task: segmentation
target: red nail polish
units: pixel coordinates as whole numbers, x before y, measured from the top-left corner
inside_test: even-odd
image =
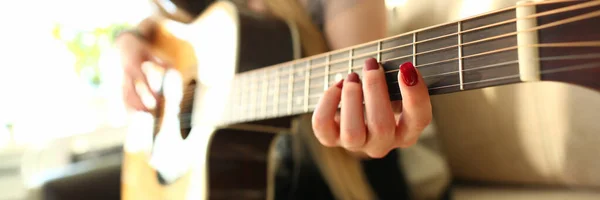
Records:
[[[344,79],[340,80],[336,85],[336,87],[340,88],[340,90],[343,86]]]
[[[411,62],[407,62],[400,65],[400,72],[404,83],[409,86],[413,86],[417,84],[418,83],[418,79],[416,70],[414,66]]]
[[[365,63],[364,70],[367,71],[371,70],[375,70],[379,69],[379,65],[376,59],[374,58],[370,58],[365,61]]]
[[[360,83],[360,80],[358,74],[357,74],[353,72],[349,74],[348,75],[347,80],[350,82]]]

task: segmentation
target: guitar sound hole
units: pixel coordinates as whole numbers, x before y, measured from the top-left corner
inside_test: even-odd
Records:
[[[180,113],[179,118],[180,124],[180,128],[181,138],[186,139],[191,131],[191,121],[192,117],[193,107],[196,86],[196,82],[197,81],[193,80],[184,88],[184,93],[180,106]]]

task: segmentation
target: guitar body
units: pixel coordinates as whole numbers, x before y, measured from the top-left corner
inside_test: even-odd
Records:
[[[527,1],[510,8],[448,24],[437,26],[301,59],[298,33],[293,24],[254,14],[225,1],[214,3],[199,17],[188,23],[164,21],[155,36],[154,54],[171,65],[166,69],[149,64],[144,66],[152,88],[159,93],[161,98],[156,105],[150,105],[154,112],[138,114],[125,141],[122,186],[122,199],[270,199],[275,184],[269,181],[269,151],[273,138],[290,127],[290,117],[311,112],[325,88],[349,72],[361,73],[363,60],[369,57],[377,57],[383,64],[391,100],[401,100],[400,90],[397,84],[398,66],[405,62],[413,62],[423,76],[431,96],[518,83],[550,81],[573,84],[598,92],[600,88],[599,76],[600,72],[600,30],[596,20],[600,15],[600,2],[558,0],[537,3]],[[492,156],[506,147],[500,146],[498,151],[490,151]]]
[[[295,59],[300,56],[299,44],[293,27],[284,22],[245,11],[226,1],[220,1],[212,5],[194,21],[189,23],[182,23],[174,21],[164,21],[157,32],[153,49],[158,58],[169,63],[170,67],[165,69],[148,63],[144,67],[152,88],[161,94],[157,105],[149,105],[155,109],[152,114],[138,113],[127,136],[123,164],[122,195],[124,199],[267,199],[267,156],[273,137],[290,125],[287,119],[272,120],[257,124],[231,125],[226,127],[218,125],[219,114],[226,111],[226,101],[231,87],[230,83],[235,74],[262,67]]]

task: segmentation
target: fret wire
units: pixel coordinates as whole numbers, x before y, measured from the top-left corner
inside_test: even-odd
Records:
[[[251,102],[250,105],[257,107],[256,97],[258,90],[258,86],[254,86],[254,84],[257,84],[254,76],[251,76],[251,80],[253,80],[253,83],[249,85],[253,86],[251,90],[250,91]],[[251,107],[249,107],[250,113],[249,118],[251,118],[255,117],[256,113],[256,109]],[[253,72],[256,73],[258,72]]]
[[[513,49],[515,48],[503,48],[505,49],[500,49],[490,52],[485,52],[478,54],[474,55],[470,55],[469,57],[473,57],[481,55],[485,55],[493,52],[497,52],[509,50]],[[242,97],[247,98],[248,95],[246,93],[242,92],[240,92]],[[415,45],[415,33],[413,33],[413,49]],[[432,63],[424,64],[425,65],[429,65],[437,63],[441,63],[439,62],[434,62],[436,63]],[[459,56],[459,61],[467,57],[463,57]],[[532,29],[534,30],[528,30],[530,31],[534,31],[538,29]],[[444,60],[446,61],[440,61],[442,62],[446,62],[450,60]],[[460,45],[459,43],[459,48],[461,48],[460,46],[464,45],[465,44]],[[254,80],[246,80],[251,82]],[[459,40],[463,39],[459,37]],[[548,27],[543,27],[543,28],[547,28]],[[449,59],[452,60],[456,60],[454,59]],[[247,84],[243,84],[241,85],[245,85]],[[348,59],[352,59],[352,56],[351,58]],[[541,29],[543,29],[542,28],[538,28]],[[280,77],[277,78],[280,79]],[[414,55],[414,50],[413,53]],[[475,42],[477,42],[476,40]],[[379,52],[381,52],[380,50]],[[461,52],[460,54],[462,54]],[[417,67],[419,67],[418,65]],[[329,68],[328,66],[327,68]],[[240,99],[242,99],[241,97]],[[460,35],[460,32],[459,33]],[[329,57],[328,58],[329,60]],[[414,60],[414,57],[413,58]],[[415,61],[416,63],[416,60]],[[328,76],[327,77],[328,79]]]
[[[416,32],[414,32],[413,35],[412,50],[412,61],[413,65],[417,65],[416,60]]]
[[[241,91],[241,102],[248,102],[247,100],[247,96],[246,92],[248,91],[246,88],[246,86],[248,86],[245,82],[249,78],[245,77],[241,80],[241,87],[243,87],[243,89]],[[240,110],[238,114],[240,115],[239,120],[243,120],[246,116],[247,112],[245,112],[247,105],[246,103],[242,103],[244,104],[240,104]]]
[[[507,48],[496,50],[481,53],[467,56],[463,56],[462,58],[468,58],[485,55],[488,55],[492,53],[497,53],[510,50],[516,49],[518,47],[510,47],[508,48]],[[450,59],[433,62],[419,65],[415,65],[416,68],[432,65],[453,61],[458,59],[456,58],[452,58]],[[333,75],[338,72],[342,72],[347,70],[346,69],[342,69],[340,70],[334,71],[330,71],[329,75]],[[384,73],[391,73],[399,71],[398,69],[396,69],[392,70],[384,71]],[[365,65],[362,65],[358,66],[352,67],[352,69],[361,69]],[[384,62],[396,60],[396,58],[392,58],[394,59],[383,60],[382,62]],[[314,76],[310,78],[315,78],[318,76]],[[458,71],[453,72],[457,74]],[[319,74],[323,76],[325,75],[323,74]]]
[[[337,59],[328,63],[333,64],[344,62],[347,61],[352,63],[352,59],[360,58],[365,57],[371,55],[375,53],[380,53],[396,49],[399,47],[405,47],[411,45],[413,46],[413,53],[414,54],[400,57],[396,57],[398,58],[413,57],[413,64],[416,64],[416,59],[415,57],[419,55],[423,55],[435,52],[453,48],[460,46],[458,45],[454,45],[440,48],[418,53],[415,54],[416,50],[416,44],[422,43],[422,42],[427,40],[420,41],[416,41],[416,33],[413,33],[413,43],[385,49],[379,51],[375,51],[354,56],[350,56],[350,58]],[[492,40],[511,36],[516,35],[516,31],[512,33],[509,33],[501,35],[495,36],[490,37],[478,40],[460,44],[461,48],[463,46],[475,44]],[[323,64],[319,64],[311,66],[311,70],[318,67],[326,66]],[[448,36],[455,35],[464,33],[467,31],[462,31],[462,32],[445,35]],[[302,70],[293,70],[287,73],[294,73]],[[532,29],[524,31],[525,32],[531,31],[535,31],[538,29]]]
[[[568,23],[579,20],[590,18],[591,17],[578,17],[582,19],[569,19],[557,21],[555,24],[551,24],[554,26],[566,23]],[[481,53],[479,54],[467,56],[469,57],[473,57],[481,55],[489,54],[491,53],[504,51],[513,49],[515,48],[506,48],[502,49],[499,49],[494,51]],[[546,26],[544,27],[539,27],[526,31],[534,31],[536,30],[546,28],[551,26]],[[488,39],[485,39],[481,40],[472,42],[470,43],[480,42]],[[445,62],[451,60],[457,60],[455,59],[450,59],[448,60],[442,61],[440,62]],[[429,64],[424,64],[426,65],[430,65],[435,63],[427,63]],[[462,57],[463,59],[468,57]],[[464,45],[466,44],[461,44],[461,46]],[[413,41],[414,39],[414,34],[413,36]],[[498,37],[493,37],[494,39]],[[439,62],[434,62],[437,63],[441,63]]]
[[[235,94],[233,90],[233,87],[230,87],[228,91],[229,93],[227,97],[226,98],[226,105],[233,105],[233,99],[235,96]],[[225,117],[223,118],[226,122],[231,119],[233,107],[229,106],[227,106],[224,111],[224,115]],[[188,101],[192,100],[191,99],[185,98],[185,100],[182,98],[181,102]],[[231,81],[230,85],[233,86],[232,82]],[[180,114],[180,118],[181,116],[181,112]]]
[[[233,112],[234,120],[236,121],[240,119],[240,115],[239,114],[241,111],[242,107],[240,103],[241,101],[242,103],[242,95],[243,91],[241,87],[241,83],[238,79],[238,81],[236,81],[236,101],[235,99],[236,107],[234,114]]]
[[[379,41],[377,44],[377,58],[376,58],[379,63],[381,60],[381,53],[382,55],[381,51],[382,45],[382,41]]]
[[[507,76],[499,77],[474,81],[464,83],[464,85],[468,85],[478,83],[487,82],[505,79],[510,78],[516,78],[520,75],[509,75]],[[598,57],[598,54],[593,54],[593,56],[587,55],[583,57],[564,57],[566,58],[558,57],[543,58],[540,60],[553,60],[572,59],[576,59],[574,58],[580,59],[585,58],[587,59],[594,58]],[[501,63],[497,63],[489,65],[483,66],[477,68],[469,69],[467,70],[476,70],[495,67],[503,65],[518,63],[518,60],[513,60],[515,61],[510,61]],[[428,88],[428,90],[443,89],[443,88],[454,87],[460,86],[460,84],[452,84],[448,85],[445,85],[432,88]],[[314,98],[318,97],[319,94],[313,94],[315,95],[310,95],[309,98]],[[397,83],[395,82],[388,82],[388,84],[391,83]],[[450,73],[458,73],[456,72],[447,72]],[[598,42],[596,46],[600,45]],[[433,77],[431,76],[425,76],[428,77]],[[313,105],[315,104],[311,104],[309,105]]]
[[[316,83],[312,84],[313,83],[309,84],[309,87],[311,90],[320,88],[322,89],[324,85],[323,83]],[[268,87],[272,90],[276,90],[277,87],[273,88],[274,87]],[[279,94],[287,94],[287,92],[285,91],[283,91]],[[294,92],[301,90],[302,88],[298,89],[294,89]],[[313,78],[317,78],[322,76],[318,76],[316,77],[311,77]],[[355,67],[352,69],[361,69],[359,68],[355,68]]]
[[[348,65],[349,65],[348,68],[348,74],[352,73],[352,60],[354,49],[355,48],[353,48],[349,50],[349,54]]]
[[[311,60],[308,60],[306,66],[305,80],[304,99],[304,105],[303,103],[304,111],[307,112],[308,110],[308,96],[309,92],[310,76],[310,70],[311,64],[310,66]]]
[[[462,45],[461,47],[462,41],[462,34],[460,33],[461,31],[462,23],[460,22],[459,21],[457,25],[458,27],[458,31],[457,31],[459,34],[457,38],[458,38],[458,64],[459,76],[460,90],[464,90],[464,86],[463,71],[463,65],[462,60],[463,62],[462,55]]]
[[[264,73],[264,77],[262,90],[262,94],[261,111],[261,117],[266,117],[267,108],[266,104],[268,97],[268,86],[270,77],[268,71],[270,70],[265,70]]]
[[[290,65],[291,71],[294,73],[289,73],[288,93],[287,106],[287,113],[290,114],[292,113],[292,96],[293,92],[294,78],[295,70],[293,65]]]
[[[232,94],[232,95],[230,98],[230,105],[232,105],[230,109],[229,110],[229,114],[228,118],[230,122],[231,121],[235,120],[235,117],[234,117],[239,104],[237,103],[239,102],[238,99],[239,98],[238,94],[238,90],[237,83],[236,79],[232,79],[231,82],[230,90]]]
[[[325,79],[324,77],[323,91],[327,90],[327,89],[329,85],[329,80],[330,66],[329,62],[330,58],[330,54],[327,54],[325,64],[326,64],[325,69],[325,75],[324,73]]]
[[[532,18],[555,14],[589,7],[594,6],[593,2],[589,2],[580,4],[552,10],[527,16],[526,18]],[[510,19],[512,20],[507,20],[467,30],[457,33],[449,34],[416,42],[416,44],[426,42],[432,40],[453,36],[461,33],[465,33],[492,27],[501,25],[513,22],[518,19]],[[372,44],[378,42],[390,40],[395,39],[411,34],[412,33],[401,34],[394,36],[389,37],[355,46],[337,50],[328,53],[336,53],[344,51],[349,49],[356,48]],[[500,13],[506,11],[517,8],[514,6],[512,7],[506,8],[489,13],[474,16],[460,20],[461,21],[466,21],[495,13]],[[422,29],[416,30],[412,32],[413,36],[418,32],[422,32],[428,30],[447,25],[452,24],[452,22],[429,27]],[[479,42],[485,42],[483,41],[474,41],[472,42],[462,44],[464,45]],[[387,49],[383,49],[382,51],[387,51],[392,49],[391,47]],[[291,62],[291,63],[298,62],[302,61],[303,59],[302,59]],[[343,59],[339,59],[340,62],[343,62]],[[320,65],[316,65],[312,67],[322,66]],[[305,59],[310,59],[310,57],[306,57]],[[511,36],[509,35],[501,35],[504,36]],[[536,31],[534,30],[527,30],[530,31]],[[493,39],[499,39],[497,38],[490,38]],[[413,41],[417,41],[414,38]],[[270,67],[276,67],[276,65]]]
[[[280,96],[279,92],[280,88],[280,71],[276,69],[275,73],[276,75],[276,82],[275,86],[274,99],[273,101],[276,106],[272,106],[274,107],[274,113],[275,115],[279,115],[279,100]]]
[[[489,54],[502,52],[516,49],[518,47],[514,46],[516,47],[510,47],[481,53],[462,57],[463,59],[485,55],[489,55]],[[458,59],[456,58],[452,58],[450,59],[433,62],[414,66],[418,68],[437,64],[454,61]],[[330,71],[328,75],[322,74],[323,73],[310,77],[312,78],[316,78],[319,76],[317,75],[324,76],[335,75],[336,73],[341,72],[348,71],[345,69],[340,69],[342,70],[338,70]],[[392,69],[394,70],[389,70],[383,72],[385,73],[391,73],[399,71],[398,69]],[[359,65],[361,66],[355,66],[351,68],[353,69],[360,69],[365,66],[363,65]],[[381,62],[386,62],[390,61],[397,60],[397,58],[393,58],[391,59],[384,60]],[[453,72],[457,74],[458,71]],[[300,89],[295,89],[297,90],[292,90],[295,91]]]
[[[516,74],[518,75],[510,75],[499,77],[486,79],[475,81],[465,83],[465,85],[475,84],[479,83],[483,83],[488,82],[500,80],[511,78],[516,78],[520,75]],[[427,89],[429,90],[433,90],[442,89],[446,88],[459,86],[459,84],[448,84],[450,85],[446,85],[430,88]],[[310,95],[309,98],[315,98],[319,97],[320,94],[313,94],[315,95]],[[317,104],[311,104],[310,103],[309,108],[315,108],[313,107]],[[401,93],[394,93],[390,95],[396,95]]]

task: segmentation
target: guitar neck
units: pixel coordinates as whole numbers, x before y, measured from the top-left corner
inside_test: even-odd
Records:
[[[524,4],[456,22],[428,28],[348,48],[238,74],[233,83],[227,123],[233,123],[300,114],[313,111],[325,90],[343,78],[349,73],[354,72],[362,76],[363,62],[368,58],[375,58],[382,63],[386,76],[390,100],[401,100],[401,95],[397,80],[399,65],[406,62],[412,62],[422,74],[431,95],[443,94],[528,81],[539,80],[541,76],[538,53],[538,48],[552,48],[567,45],[577,45],[596,48],[600,45],[598,41],[581,41],[566,43],[538,43],[538,34],[540,30],[549,29],[600,16],[598,9],[600,1],[553,1],[528,5]],[[536,5],[562,4],[558,8],[536,13]],[[573,12],[577,15],[561,18],[551,17]],[[542,18],[553,18],[540,24]]]

